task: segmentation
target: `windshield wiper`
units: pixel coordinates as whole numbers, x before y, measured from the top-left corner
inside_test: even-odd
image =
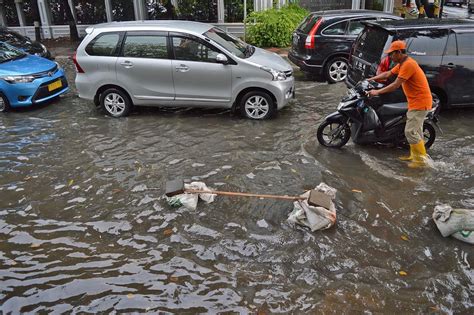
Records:
[[[12,58],[11,60],[15,60],[24,58],[27,54],[21,54],[23,55],[19,55]]]

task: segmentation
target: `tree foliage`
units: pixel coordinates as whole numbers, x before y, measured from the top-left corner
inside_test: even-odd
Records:
[[[178,0],[177,10],[179,19],[206,22],[214,23],[217,22],[217,0]]]
[[[292,33],[296,28],[309,13],[307,10],[302,8],[296,4],[290,4],[290,5],[277,9],[273,8],[265,11],[253,12],[248,16],[247,21],[250,24],[247,33],[247,41],[250,43],[260,47],[287,47],[291,45]]]

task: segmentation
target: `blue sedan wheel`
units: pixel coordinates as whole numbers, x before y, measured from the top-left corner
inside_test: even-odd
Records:
[[[4,112],[8,111],[9,107],[8,101],[5,96],[4,96],[0,94],[0,112]]]

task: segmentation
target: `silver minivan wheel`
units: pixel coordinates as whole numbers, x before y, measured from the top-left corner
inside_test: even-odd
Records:
[[[242,114],[246,117],[251,119],[260,120],[268,118],[272,116],[275,112],[274,105],[272,98],[265,92],[261,91],[252,91],[247,93],[243,96],[241,104],[241,108]]]
[[[127,94],[118,89],[112,88],[105,91],[101,94],[100,102],[103,109],[107,114],[113,117],[123,117],[128,115],[131,109],[132,104]]]
[[[4,96],[0,94],[0,112],[4,112],[8,111],[9,107],[8,102],[5,97],[6,96]]]
[[[328,62],[326,73],[327,79],[330,83],[334,83],[343,81],[346,79],[348,70],[348,64],[346,59],[341,57],[332,60]]]

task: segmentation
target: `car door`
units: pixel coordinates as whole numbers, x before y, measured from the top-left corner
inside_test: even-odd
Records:
[[[167,103],[174,100],[175,96],[171,63],[171,59],[169,54],[167,32],[145,31],[133,31],[126,33],[123,43],[121,53],[117,61],[117,79],[133,96],[135,103],[140,104],[160,104]]]
[[[199,38],[190,35],[174,33],[170,35],[174,56],[172,63],[173,77],[176,96],[176,103],[187,105],[197,105],[214,107],[230,105],[231,100],[232,74],[232,66],[222,64],[217,62],[216,56],[221,53],[217,48]]]
[[[450,32],[447,46],[440,69],[440,79],[448,96],[450,105],[463,105],[474,104],[474,30],[462,30]]]
[[[336,53],[349,53],[350,49],[353,39],[346,35],[346,30],[348,23],[347,19],[330,25],[321,31],[321,36],[318,40],[316,44],[318,50],[323,54],[327,56],[330,56]]]

